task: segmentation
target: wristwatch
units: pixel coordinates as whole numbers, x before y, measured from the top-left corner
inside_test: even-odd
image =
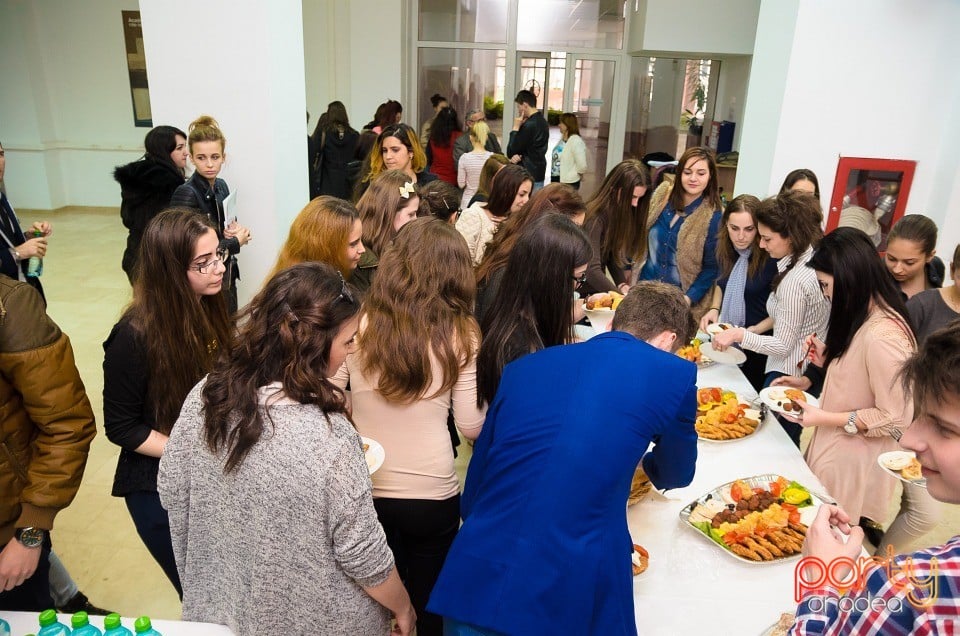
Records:
[[[31,527],[25,527],[15,529],[15,537],[22,545],[28,548],[37,548],[42,545],[47,535],[47,531],[43,529]]]
[[[844,426],[843,429],[845,432],[852,435],[857,434],[859,430],[856,425],[856,411],[851,411],[848,417],[847,422]]]

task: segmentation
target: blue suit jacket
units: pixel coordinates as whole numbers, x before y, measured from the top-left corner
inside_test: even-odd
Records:
[[[635,634],[630,556],[632,548],[625,512],[632,476],[642,457],[645,470],[658,489],[688,485],[694,476],[696,453],[696,366],[622,332],[609,332],[584,343],[550,348],[524,357],[507,366],[470,462],[461,504],[463,525],[450,551],[428,605],[430,611],[477,626],[509,634]],[[652,452],[644,456],[650,442],[657,443]]]

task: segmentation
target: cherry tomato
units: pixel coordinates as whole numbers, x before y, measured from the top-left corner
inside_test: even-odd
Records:
[[[770,483],[770,492],[776,497],[780,497],[782,490],[782,486],[779,481],[775,481]]]

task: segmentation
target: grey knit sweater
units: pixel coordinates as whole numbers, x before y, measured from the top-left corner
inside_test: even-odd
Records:
[[[162,503],[169,513],[172,541],[183,590],[183,619],[225,624],[238,634],[289,634],[360,635],[387,634],[390,614],[360,588],[384,583],[395,563],[372,504],[371,483],[357,433],[343,415],[330,415],[329,422],[319,408],[285,399],[271,404],[267,430],[233,474],[223,473],[223,456],[213,456],[204,442],[200,394],[204,380],[189,393],[160,463],[158,487]]]

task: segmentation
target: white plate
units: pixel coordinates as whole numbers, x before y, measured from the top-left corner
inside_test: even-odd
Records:
[[[600,309],[589,309],[583,308],[593,328],[597,334],[603,333],[609,331],[615,314],[614,310],[606,308]]]
[[[721,364],[740,365],[746,361],[746,355],[741,349],[731,346],[722,351],[716,351],[710,342],[701,343],[700,352],[705,355],[715,362]]]
[[[771,386],[761,390],[759,394],[760,399],[773,411],[779,413],[784,413],[788,415],[795,415],[797,411],[786,411],[781,407],[781,402],[786,399],[784,394],[785,388],[777,386]],[[819,406],[819,402],[816,398],[805,392],[802,392],[807,403],[814,406]]]
[[[900,470],[893,470],[884,465],[884,460],[889,457],[903,455],[911,457],[915,457],[915,453],[911,451],[889,451],[878,456],[877,461],[880,467],[886,472],[892,476],[906,483],[915,485],[926,488],[926,479],[924,478],[917,480],[909,480],[903,477]]]
[[[362,443],[368,445],[367,449],[364,453],[370,476],[374,474],[383,464],[385,457],[385,451],[381,444],[375,440],[367,437],[361,437]]]
[[[727,323],[711,323],[706,327],[706,331],[711,337],[726,330],[734,327],[734,325]]]

